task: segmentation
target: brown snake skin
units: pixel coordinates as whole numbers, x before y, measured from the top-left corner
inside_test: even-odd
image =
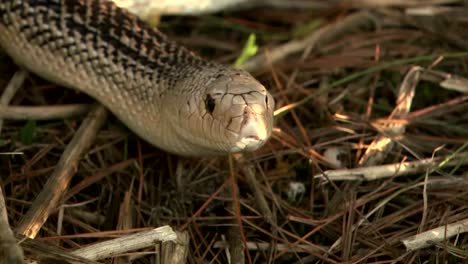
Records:
[[[42,77],[63,86],[87,93],[104,105],[135,133],[154,145],[172,153],[189,156],[220,155],[235,152],[254,150],[263,145],[272,133],[274,100],[265,88],[248,73],[205,60],[172,41],[156,29],[151,28],[135,16],[106,0],[1,0],[0,5],[0,45],[14,60],[17,64]]]

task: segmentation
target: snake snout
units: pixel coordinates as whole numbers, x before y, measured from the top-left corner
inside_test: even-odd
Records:
[[[246,106],[244,111],[243,118],[238,134],[238,139],[236,143],[234,148],[238,151],[252,151],[257,149],[263,145],[267,141],[271,134],[271,126],[270,113],[263,108],[263,106],[255,105],[256,104]]]
[[[251,113],[245,115],[244,123],[241,128],[239,135],[239,140],[236,145],[242,150],[248,151],[257,149],[259,147],[264,144],[269,137],[268,129],[266,124],[264,120],[256,115]]]

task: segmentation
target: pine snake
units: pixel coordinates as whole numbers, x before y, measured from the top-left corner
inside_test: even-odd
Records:
[[[233,152],[251,151],[261,147],[272,134],[274,101],[268,90],[247,72],[206,60],[172,41],[156,29],[151,28],[134,15],[106,0],[2,0],[0,4],[0,46],[20,66],[54,83],[86,93],[104,105],[135,133],[152,144],[171,153],[188,156],[221,155]]]

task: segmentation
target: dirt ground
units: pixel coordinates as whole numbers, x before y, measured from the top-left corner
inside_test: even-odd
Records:
[[[27,259],[41,260],[45,263],[468,263],[468,108],[468,10],[465,1],[362,1],[358,4],[320,1],[310,8],[258,8],[199,16],[163,17],[157,27],[171,38],[207,58],[226,64],[233,64],[251,45],[246,45],[250,36],[255,36],[256,54],[239,63],[269,89],[276,101],[275,124],[272,138],[259,151],[234,156],[187,158],[171,155],[148,144],[129,130],[114,116],[95,106],[92,98],[21,71],[5,53],[0,58],[0,96],[9,84],[20,82],[19,89],[5,107],[34,106],[24,111],[48,114],[47,107],[62,105],[74,106],[75,115],[64,119],[4,118],[0,133],[0,185],[5,200],[7,216]],[[119,249],[98,253],[110,248],[106,241]],[[135,246],[138,238],[145,241]]]

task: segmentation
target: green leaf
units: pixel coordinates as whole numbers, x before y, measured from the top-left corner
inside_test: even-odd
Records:
[[[258,47],[256,44],[256,35],[252,33],[249,36],[247,41],[244,47],[242,52],[233,65],[234,68],[238,68],[243,64],[250,58],[254,56],[257,52],[258,51]]]
[[[19,133],[19,138],[20,140],[23,144],[28,145],[32,144],[34,136],[36,129],[36,121],[34,120],[29,120],[21,129]]]

